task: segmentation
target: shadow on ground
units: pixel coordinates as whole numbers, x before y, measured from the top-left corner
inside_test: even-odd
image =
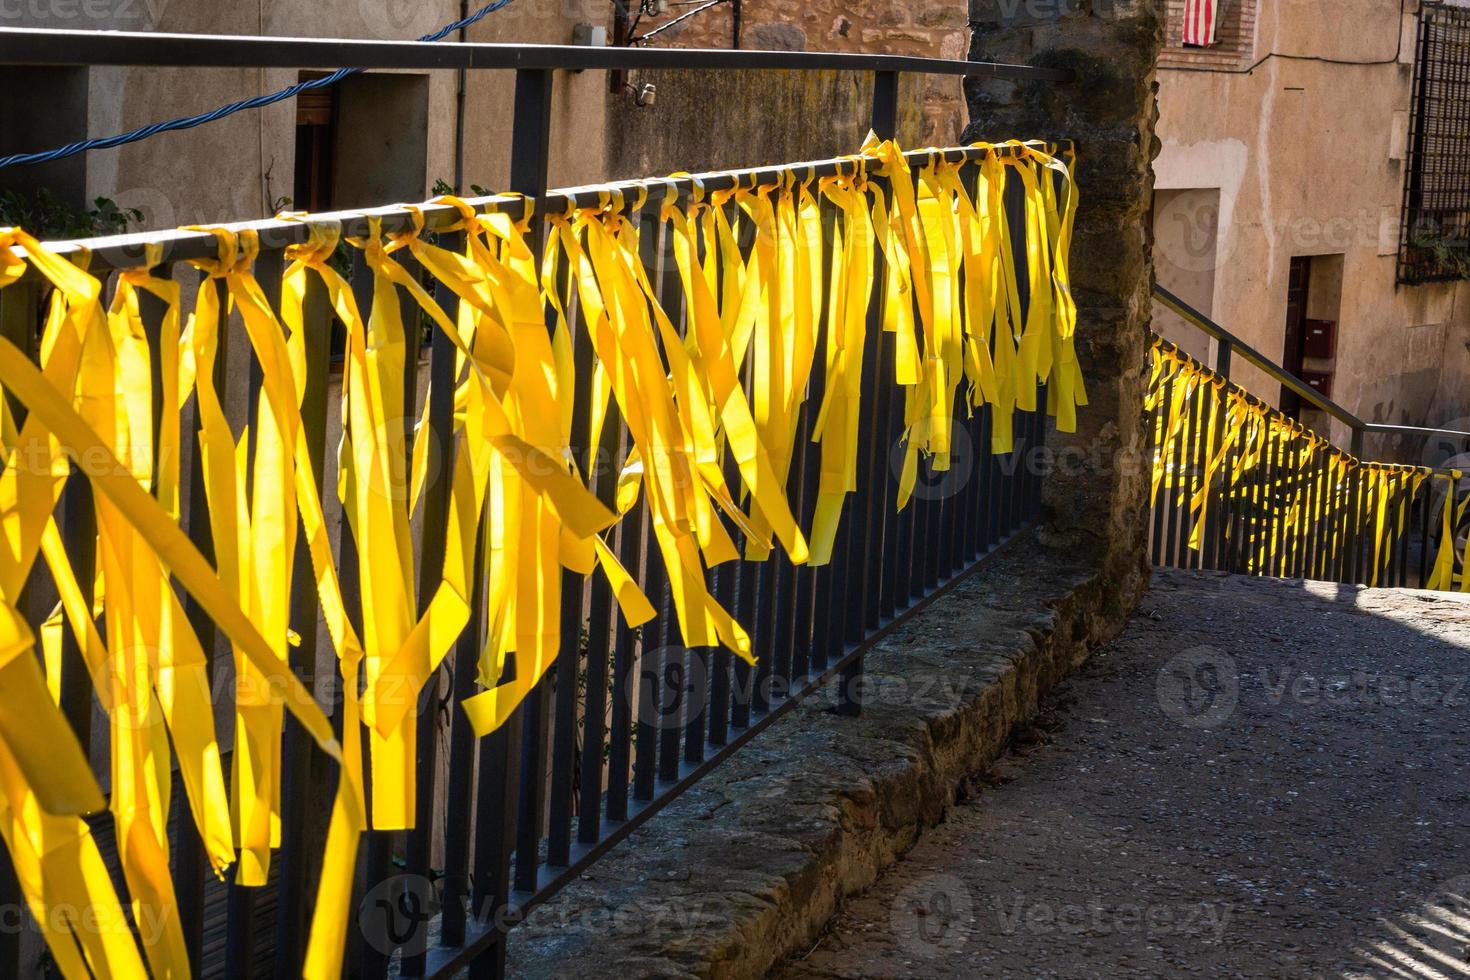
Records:
[[[1130,976],[1367,977],[1470,977],[1470,597],[1161,570],[1124,635],[1097,653],[965,802],[865,893],[854,898],[817,946],[775,971],[782,977]]]

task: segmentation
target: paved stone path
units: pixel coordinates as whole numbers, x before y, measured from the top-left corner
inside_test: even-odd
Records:
[[[1468,977],[1470,968],[1470,598],[1165,571],[1157,575],[1129,629],[1074,677],[969,797],[866,893],[855,897],[819,945],[776,971],[781,977]]]

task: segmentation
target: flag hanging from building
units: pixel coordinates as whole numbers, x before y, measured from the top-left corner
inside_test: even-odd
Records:
[[[1182,44],[1190,46],[1209,46],[1216,43],[1216,30],[1220,0],[1185,0],[1182,39]]]

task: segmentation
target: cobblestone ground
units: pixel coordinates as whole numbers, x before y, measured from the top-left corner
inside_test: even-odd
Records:
[[[782,977],[1388,977],[1470,977],[1470,598],[1165,571],[1157,575],[1129,629],[1076,675],[961,805],[865,894],[854,897],[821,943],[776,971]]]

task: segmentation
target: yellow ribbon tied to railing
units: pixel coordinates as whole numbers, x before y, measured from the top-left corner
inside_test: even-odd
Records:
[[[1013,412],[1036,410],[1040,383],[1059,430],[1071,431],[1084,398],[1067,261],[1079,197],[1069,161],[1042,144],[1013,142],[906,156],[894,142],[873,140],[823,173],[800,167],[707,184],[698,177],[614,188],[559,215],[504,198],[486,212],[449,196],[458,223],[427,234],[421,207],[391,233],[369,216],[345,243],[339,221],[307,216],[276,283],[266,277],[255,230],[198,227],[214,241],[189,311],[156,246],[105,286],[82,251],[62,257],[19,229],[0,229],[0,290],[33,282],[50,293],[35,337],[0,341],[0,826],[23,894],[65,976],[190,976],[187,948],[171,875],[169,827],[175,771],[209,865],[241,886],[264,886],[282,836],[282,738],[288,712],[340,767],[303,972],[313,979],[340,976],[361,832],[413,828],[418,809],[419,705],[446,656],[475,621],[480,691],[460,703],[474,733],[496,731],[578,638],[564,635],[563,573],[605,576],[630,628],[655,618],[644,567],[624,568],[609,533],[623,516],[643,509],[682,645],[724,648],[754,663],[751,633],[712,594],[709,570],[730,561],[764,561],[778,545],[793,564],[830,562],[848,496],[859,489],[859,434],[878,408],[870,394],[891,383],[903,416],[898,506],[911,499],[921,462],[946,470],[956,454],[956,420],[989,405],[994,451],[1011,451]],[[111,771],[106,796],[60,703],[73,648],[106,717]],[[316,672],[299,646],[303,615],[323,622],[340,674],[339,734],[300,678]],[[1254,414],[1237,403],[1207,441],[1207,475],[1236,478]],[[342,334],[338,445],[325,447],[321,413],[325,338],[311,335],[331,325]],[[1162,440],[1176,439],[1185,397],[1161,389],[1190,376],[1180,360],[1155,352],[1155,394]],[[190,453],[208,515],[208,561],[180,527]],[[200,611],[230,647],[234,686],[215,691],[207,648],[190,621]],[[109,809],[128,909],[83,817]],[[1402,525],[1401,478],[1389,474],[1372,499],[1384,534]],[[242,419],[239,381],[227,383],[226,349],[243,335],[252,362]],[[582,462],[622,436],[614,491]],[[25,589],[40,557],[58,602],[39,611]],[[427,329],[437,345],[429,393],[411,383]],[[818,485],[795,507],[787,487],[809,459]],[[416,530],[432,502],[444,521],[433,549]],[[92,491],[81,508],[57,509],[68,486]],[[1155,466],[1155,494],[1172,469],[1173,449]],[[343,252],[356,259],[356,283],[337,270]],[[874,349],[893,373],[875,379]]]

